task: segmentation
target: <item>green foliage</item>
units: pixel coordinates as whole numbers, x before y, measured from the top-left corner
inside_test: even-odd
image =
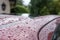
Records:
[[[46,15],[55,14],[56,15],[60,15],[60,0],[31,0],[30,4],[31,3],[32,4],[28,6],[24,6],[23,3],[23,1],[21,0],[17,0],[17,4],[15,8],[11,10],[13,11],[10,12],[14,13],[19,14],[17,15],[24,13],[29,13],[30,11],[30,16],[35,16]],[[29,10],[29,8],[30,8],[30,9]]]
[[[48,9],[49,11],[48,7],[46,10],[45,6],[48,6],[47,3],[49,4],[50,2],[50,0],[37,0],[39,1],[35,0],[31,0],[31,7],[30,14],[31,12],[30,16],[38,16],[46,14],[49,14]],[[32,10],[33,8],[33,12]]]
[[[11,10],[11,14],[16,15],[21,15],[23,13],[29,13],[29,8],[23,5],[23,1],[21,0],[17,0],[16,5],[17,6],[12,9]]]
[[[31,7],[30,12],[31,14],[29,15],[33,16],[46,15],[51,14],[60,15],[60,0],[37,0],[39,1],[35,0],[31,0]]]
[[[49,14],[49,10],[45,5],[40,12],[41,14],[39,15],[49,15],[50,13]]]
[[[15,4],[19,5],[23,5],[23,1],[21,0],[17,0],[17,3]]]
[[[28,7],[27,9],[26,7],[19,5],[17,5],[14,9],[13,8],[11,12],[13,13],[17,13],[15,14],[18,15],[24,13],[29,13]]]

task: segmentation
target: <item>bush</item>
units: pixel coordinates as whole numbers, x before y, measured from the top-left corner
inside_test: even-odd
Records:
[[[19,5],[18,5],[13,9],[11,9],[11,13],[16,13],[16,15],[18,15],[24,13],[29,13],[28,7],[27,9],[26,7]]]

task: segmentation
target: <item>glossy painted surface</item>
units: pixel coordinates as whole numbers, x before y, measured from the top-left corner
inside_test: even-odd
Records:
[[[32,19],[33,18],[19,16],[7,15],[0,15],[0,21],[1,19],[0,24],[0,40],[38,40],[38,37],[37,37],[39,29],[48,22],[55,18],[60,17],[58,16],[52,15],[44,16],[36,17]],[[57,19],[55,19],[55,20],[46,25],[39,33],[39,40],[50,40],[52,36],[54,30],[55,30],[57,22]]]

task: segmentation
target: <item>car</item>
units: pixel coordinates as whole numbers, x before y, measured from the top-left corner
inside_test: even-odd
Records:
[[[0,15],[0,40],[59,40],[60,38],[59,36],[60,32],[60,16],[58,15],[48,15],[36,17],[33,18],[21,16],[11,15]]]

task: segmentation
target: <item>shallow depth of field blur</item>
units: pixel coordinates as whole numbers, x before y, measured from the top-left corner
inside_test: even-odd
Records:
[[[12,13],[16,13],[16,15],[28,14],[27,15],[29,14],[31,16],[35,16],[48,15],[60,15],[60,0],[17,0],[16,3],[16,7],[12,9],[11,10]]]

